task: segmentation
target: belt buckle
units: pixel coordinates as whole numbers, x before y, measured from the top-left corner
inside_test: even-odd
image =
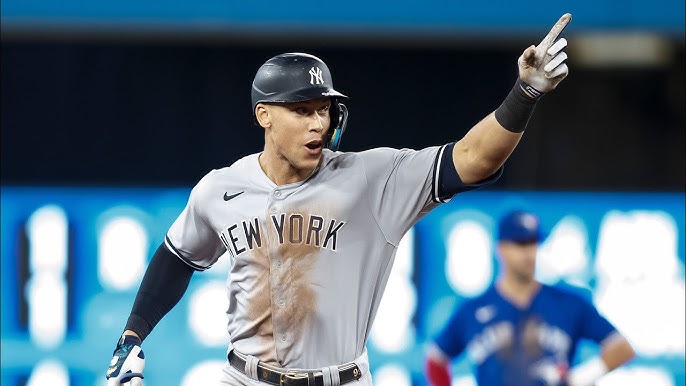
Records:
[[[288,385],[288,383],[284,383],[285,381],[290,380],[296,380],[307,379],[308,377],[307,373],[298,372],[292,371],[288,371],[288,372],[280,374],[279,383],[280,386]]]

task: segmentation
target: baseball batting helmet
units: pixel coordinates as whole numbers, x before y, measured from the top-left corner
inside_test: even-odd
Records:
[[[335,152],[338,148],[342,135],[347,125],[348,112],[346,106],[338,101],[348,97],[334,89],[331,75],[328,66],[320,59],[313,55],[302,53],[284,53],[271,58],[262,65],[258,70],[253,81],[251,95],[252,99],[253,117],[257,103],[280,103],[297,102],[326,97],[331,98],[331,108],[330,112],[332,129],[327,132],[326,146]]]

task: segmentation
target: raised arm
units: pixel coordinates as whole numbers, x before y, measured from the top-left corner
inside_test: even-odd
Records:
[[[571,19],[571,14],[567,13],[561,17],[542,41],[536,46],[529,46],[518,59],[519,76],[512,90],[500,106],[469,130],[465,136],[456,143],[453,152],[453,163],[463,183],[468,184],[477,182],[490,176],[498,170],[510,155],[520,140],[537,101],[543,94],[554,89],[568,74],[568,68],[565,62],[567,55],[562,51],[567,45],[566,38],[557,39]]]

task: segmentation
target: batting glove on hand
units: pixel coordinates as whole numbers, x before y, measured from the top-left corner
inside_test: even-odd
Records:
[[[106,373],[107,382],[107,386],[142,386],[142,381],[143,377],[142,372],[144,368],[145,357],[141,347],[141,341],[137,336],[129,335],[122,335],[117,344],[109,367]]]
[[[562,50],[567,46],[567,42],[565,38],[557,38],[571,20],[571,14],[567,13],[560,18],[547,35],[537,46],[529,46],[518,59],[519,75],[520,80],[525,83],[522,87],[532,98],[539,98],[542,94],[552,90],[567,76],[569,71],[567,66],[564,62],[567,58],[567,54]]]

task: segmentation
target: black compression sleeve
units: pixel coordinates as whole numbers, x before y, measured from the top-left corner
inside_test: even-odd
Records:
[[[126,329],[136,332],[143,341],[155,326],[179,301],[187,289],[194,270],[172,253],[162,244],[154,254],[144,276],[136,297],[132,310],[126,325]]]

